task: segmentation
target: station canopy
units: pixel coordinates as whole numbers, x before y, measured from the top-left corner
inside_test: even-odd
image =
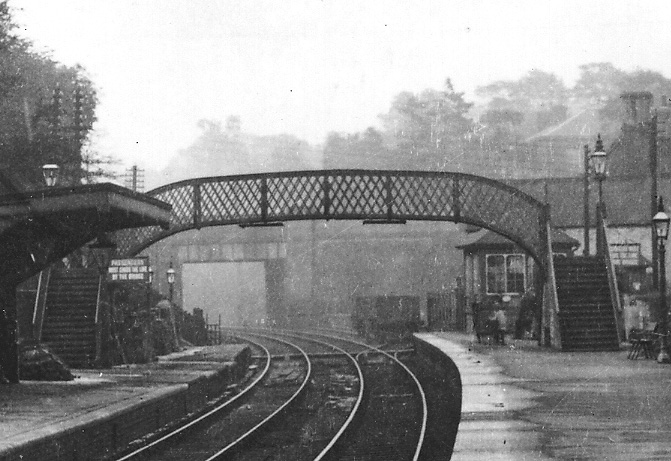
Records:
[[[20,191],[0,170],[0,282],[5,283],[20,283],[104,233],[130,228],[149,226],[169,226],[171,205],[151,197],[111,183],[96,184],[68,187],[55,187],[30,191]]]

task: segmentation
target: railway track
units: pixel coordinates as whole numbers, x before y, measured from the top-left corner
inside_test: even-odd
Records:
[[[425,393],[417,377],[406,365],[393,354],[355,339],[353,335],[348,332],[329,333],[325,332],[300,332],[303,336],[322,339],[349,349],[350,353],[355,354],[362,365],[367,392],[367,404],[359,419],[356,431],[352,431],[338,454],[338,460],[419,460],[426,432],[428,410]],[[346,333],[346,337],[341,336]]]
[[[413,346],[412,353],[408,353],[407,345],[391,345],[379,346],[380,349],[388,350],[414,372],[425,391],[428,410],[424,440],[419,460],[446,460],[451,458],[461,417],[461,384],[459,372],[453,362],[441,352],[419,343],[420,351],[415,351]],[[357,334],[352,331],[340,329],[317,329],[319,335],[342,337],[356,340]]]
[[[262,351],[262,355],[257,359],[263,366],[250,383],[236,395],[202,414],[177,424],[158,437],[115,459],[119,461],[142,460],[206,460],[223,459],[243,446],[252,428],[258,430],[298,399],[307,387],[311,376],[311,365],[306,353],[292,344],[281,340],[275,340],[273,348],[274,356],[267,347],[256,341],[248,341],[258,351]],[[249,402],[252,395],[256,403],[253,407]]]
[[[409,354],[390,353],[354,339],[353,335],[336,336],[332,333],[264,330],[229,330],[230,335],[250,344],[258,361],[267,364],[247,393],[236,396],[238,403],[223,403],[220,410],[213,409],[199,419],[174,430],[175,435],[166,434],[145,447],[118,459],[203,460],[372,460],[399,461],[435,459],[432,455],[440,437],[429,432],[429,451],[423,449],[427,432],[428,411],[427,398],[420,381],[411,370],[421,370],[422,366],[414,362],[408,366],[397,357]]]
[[[333,459],[332,454],[342,436],[352,423],[363,398],[363,376],[361,370],[354,357],[341,348],[317,339],[265,331],[263,333],[246,331],[234,333],[240,337],[262,334],[286,339],[308,351],[312,362],[314,372],[308,389],[301,403],[293,408],[277,423],[272,425],[270,430],[254,436],[253,443],[249,443],[245,452],[228,459],[245,460],[276,459],[297,460],[312,460]]]

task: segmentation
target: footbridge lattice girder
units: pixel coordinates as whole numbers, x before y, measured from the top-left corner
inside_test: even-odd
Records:
[[[544,268],[546,261],[546,223],[549,218],[546,205],[521,191],[497,181],[469,174],[443,172],[357,170],[317,170],[200,178],[173,183],[148,192],[148,195],[173,205],[169,230],[156,226],[120,231],[115,234],[120,254],[126,256],[137,254],[150,245],[175,233],[210,226],[265,223],[298,220],[348,220],[370,219],[383,221],[406,220],[421,220],[462,222],[490,229],[509,238],[526,250]]]

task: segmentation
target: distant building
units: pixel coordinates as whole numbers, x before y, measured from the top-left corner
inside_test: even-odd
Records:
[[[652,260],[651,235],[651,220],[656,196],[666,197],[671,202],[671,142],[668,131],[670,107],[662,106],[656,109],[656,161],[651,162],[651,139],[654,122],[650,108],[650,93],[641,92],[623,94],[626,113],[620,131],[615,139],[609,139],[602,133],[606,146],[608,170],[608,177],[602,184],[609,228],[609,240],[616,252],[625,244],[630,249],[637,246],[641,256]],[[585,193],[583,179],[584,172],[574,177],[555,177],[506,181],[512,185],[550,205],[553,226],[564,231],[583,244],[585,223],[584,214]],[[588,193],[591,254],[595,252],[595,210],[598,199],[598,184],[591,178]],[[588,141],[580,134],[576,134],[574,144],[587,143],[593,150],[597,132]],[[653,191],[652,172],[656,162],[657,191]],[[563,145],[572,145],[567,136]],[[550,128],[545,132],[554,132]]]
[[[549,127],[541,132],[532,136],[525,141],[528,150],[529,156],[536,159],[536,163],[541,163],[545,173],[541,176],[580,176],[584,170],[584,145],[593,143],[599,133],[606,139],[612,139],[617,133],[619,128],[616,124],[601,117],[599,109],[589,109],[581,112],[556,125]]]

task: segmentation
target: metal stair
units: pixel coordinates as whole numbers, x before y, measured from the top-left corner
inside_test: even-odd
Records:
[[[99,284],[99,276],[96,269],[56,269],[52,271],[46,297],[46,309],[42,332],[42,342],[49,347],[50,351],[56,354],[69,366],[75,368],[84,368],[93,366],[96,355],[96,326],[95,321]]]
[[[572,257],[570,258],[555,258],[554,262],[559,306],[559,318],[562,346],[562,350],[569,351],[612,351],[619,350],[619,343],[617,331],[617,325],[612,304],[607,271],[603,260],[593,257]]]

